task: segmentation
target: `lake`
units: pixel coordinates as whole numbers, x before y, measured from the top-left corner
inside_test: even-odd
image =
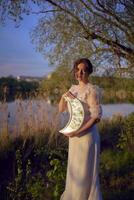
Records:
[[[69,117],[67,113],[58,114],[57,110],[58,110],[56,106],[53,106],[48,103],[47,104],[45,100],[33,100],[29,101],[27,100],[23,101],[19,100],[14,101],[16,102],[12,102],[4,104],[0,103],[0,128],[2,131],[2,127],[6,127],[7,125],[10,130],[14,125],[16,130],[17,129],[19,130],[18,131],[24,126],[30,127],[33,131],[33,129],[37,130],[46,128],[46,125],[50,126],[63,126],[63,124],[67,122],[68,117]],[[110,104],[102,105],[103,113],[102,119],[103,118],[110,118],[114,115],[127,115],[132,112],[134,112],[134,104],[130,104],[124,103],[122,104]]]
[[[119,114],[123,115],[127,115],[132,112],[134,112],[134,104],[131,104],[124,103],[120,104],[107,104],[103,105],[102,103],[103,115],[104,119],[106,117],[111,117],[113,115]],[[42,108],[44,107],[48,112],[49,114],[51,111],[51,109],[54,110],[54,106],[53,106],[45,101],[43,100],[39,101],[32,101],[32,105],[31,105],[33,109],[37,106],[40,111],[40,107]],[[15,113],[16,110],[18,105],[20,104],[19,100],[18,102],[12,102],[8,103],[8,111],[11,113]],[[24,108],[28,107],[31,104],[27,101],[21,101],[22,104],[20,105]]]

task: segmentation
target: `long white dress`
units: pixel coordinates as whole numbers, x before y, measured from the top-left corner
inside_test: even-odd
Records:
[[[66,184],[65,189],[62,195],[61,196],[60,200],[102,200],[102,197],[100,189],[99,180],[99,165],[100,143],[100,139],[97,127],[98,126],[94,125],[92,127],[85,131],[80,134],[80,137],[75,137],[69,138],[69,143],[68,162],[66,180]],[[93,116],[96,116],[101,119],[102,111],[100,103],[100,98],[99,87],[88,83],[85,88],[84,92],[80,91],[79,85],[72,85],[72,87],[68,90],[72,93],[82,102],[84,108],[85,114],[84,123],[89,120],[89,118]]]

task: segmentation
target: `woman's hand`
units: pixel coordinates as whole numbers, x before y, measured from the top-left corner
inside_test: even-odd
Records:
[[[79,136],[79,132],[78,131],[75,131],[71,132],[65,135],[68,137],[75,137]]]
[[[81,132],[86,130],[85,128],[84,130],[82,126],[79,130],[71,132],[65,135],[68,137],[79,137],[79,135]],[[93,124],[88,127],[88,130],[91,126],[92,128],[92,125],[98,123],[100,120],[100,118],[97,118],[94,122]]]
[[[76,97],[69,91],[67,91],[67,92],[63,94],[60,100],[59,105],[59,112],[64,112],[67,108],[67,103],[65,99],[65,97],[74,98]]]
[[[75,98],[75,96],[69,91],[68,91],[62,95],[62,98],[66,97]]]

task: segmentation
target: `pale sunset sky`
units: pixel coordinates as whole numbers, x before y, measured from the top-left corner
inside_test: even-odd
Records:
[[[23,17],[25,18],[21,22],[19,28],[15,28],[15,24],[10,20],[6,21],[6,22],[4,26],[0,24],[0,77],[4,76],[5,77],[11,75],[16,77],[17,76],[23,75],[28,76],[37,76],[41,77],[49,73],[54,70],[54,67],[50,66],[49,65],[47,59],[43,57],[40,53],[35,51],[35,45],[31,43],[30,35],[29,33],[36,24],[37,24],[38,18],[36,15],[31,15]]]

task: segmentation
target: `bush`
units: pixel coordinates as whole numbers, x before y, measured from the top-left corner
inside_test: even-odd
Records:
[[[134,154],[130,152],[126,151],[119,152],[110,150],[105,150],[107,151],[102,152],[101,157],[100,170],[101,184],[104,197],[104,199],[113,200],[119,199],[120,200],[131,200],[134,195],[134,184],[132,180],[134,179]]]
[[[117,146],[116,146],[118,143],[120,132],[121,134],[122,127],[124,124],[124,117],[119,115],[117,116],[118,115],[114,116],[110,119],[105,119],[101,120],[101,122],[99,124],[99,130],[101,138],[101,150],[103,151],[105,149],[117,149]]]
[[[134,152],[134,113],[130,113],[132,114],[129,114],[129,116],[125,118],[124,123],[122,129],[120,133],[120,136],[117,146],[118,147],[123,150],[127,150],[131,152]]]

